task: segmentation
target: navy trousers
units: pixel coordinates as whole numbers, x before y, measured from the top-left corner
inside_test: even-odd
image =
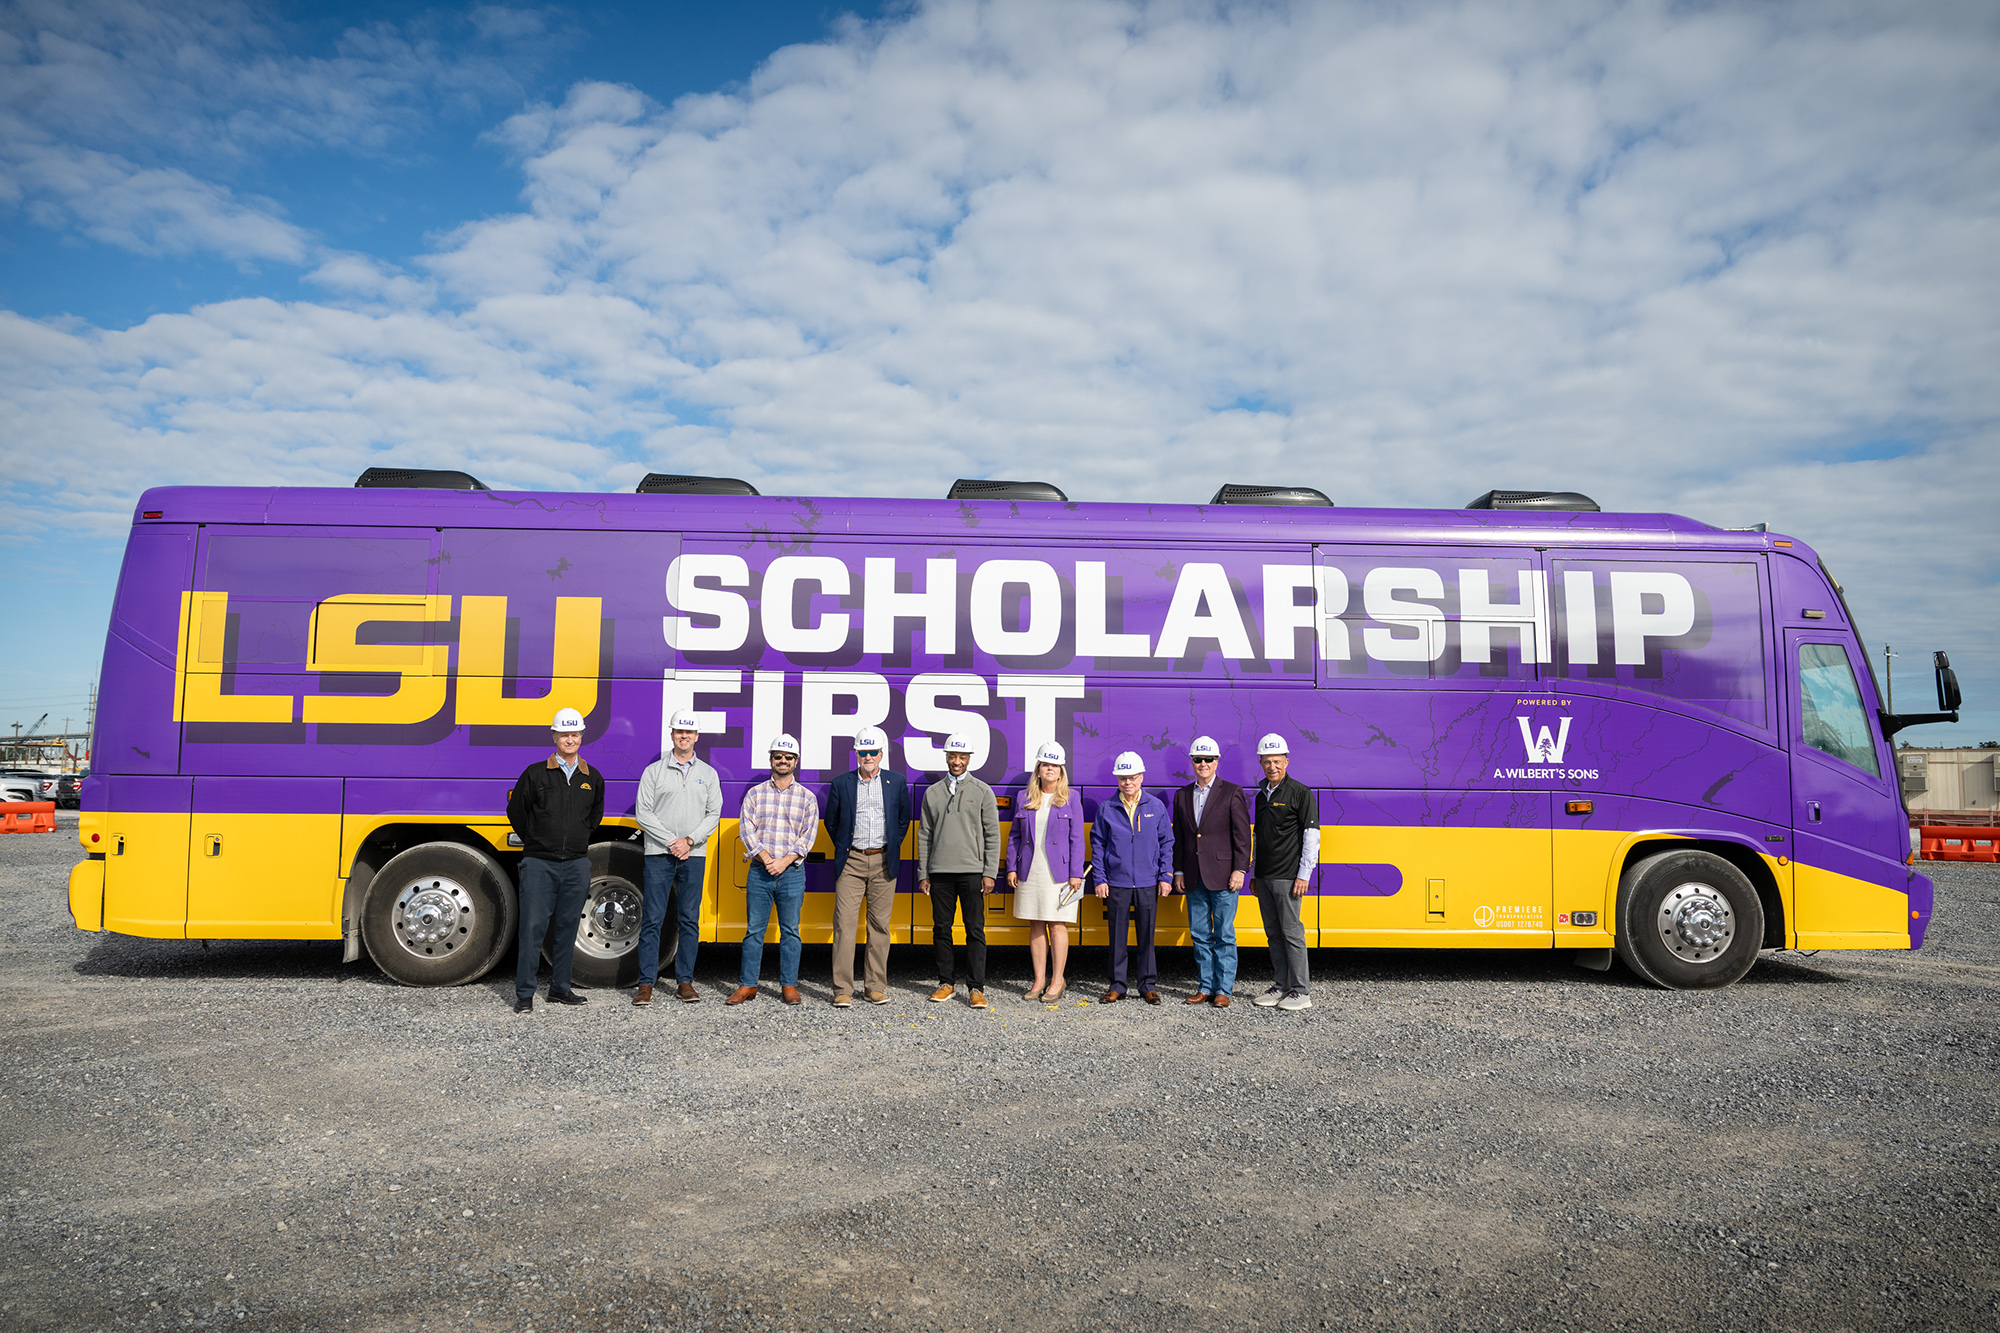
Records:
[[[517,998],[529,998],[535,993],[542,941],[547,933],[552,966],[550,994],[562,994],[570,992],[574,944],[589,891],[591,869],[588,857],[558,862],[525,856],[521,863],[519,890],[519,926],[516,983]]]
[[[1159,898],[1156,884],[1133,887],[1110,886],[1106,904],[1110,938],[1110,968],[1109,989],[1122,994],[1127,992],[1128,970],[1133,973],[1132,982],[1139,994],[1156,989],[1157,978],[1155,930]],[[1128,922],[1136,925],[1137,946],[1127,943]],[[1136,948],[1136,966],[1131,965],[1130,954]]]

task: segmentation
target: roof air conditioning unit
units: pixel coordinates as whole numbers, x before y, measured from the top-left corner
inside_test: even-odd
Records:
[[[1522,510],[1600,512],[1600,506],[1589,497],[1576,492],[1512,491],[1492,490],[1463,506],[1467,510]]]
[[[356,488],[434,489],[469,491],[483,491],[491,489],[465,471],[449,470],[369,467],[353,482]]]
[[[1065,502],[1069,499],[1064,492],[1050,483],[1033,481],[979,480],[959,479],[953,483],[946,498],[950,500],[997,500],[1016,501]]]
[[[700,496],[759,496],[760,492],[752,485],[740,479],[677,474],[648,473],[635,487],[635,494],[666,494]]]
[[[1268,486],[1223,484],[1208,504],[1215,505],[1245,505],[1335,507],[1329,497],[1315,488],[1298,486]]]

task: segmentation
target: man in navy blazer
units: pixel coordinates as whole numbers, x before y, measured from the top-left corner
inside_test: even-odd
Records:
[[[832,976],[835,1007],[852,1006],[856,933],[861,904],[865,898],[869,917],[864,996],[870,1003],[885,1004],[892,914],[901,850],[912,815],[908,784],[904,776],[883,767],[887,739],[877,727],[864,727],[854,739],[855,770],[833,778],[825,807],[824,822],[834,846],[835,901]]]

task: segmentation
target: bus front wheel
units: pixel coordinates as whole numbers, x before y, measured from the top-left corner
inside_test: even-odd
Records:
[[[362,905],[362,935],[370,956],[385,975],[411,986],[456,986],[475,981],[490,971],[514,941],[518,904],[511,880],[497,859],[477,848],[453,842],[431,842],[409,848],[390,859],[372,878]]]
[[[1725,986],[1741,978],[1754,963],[1764,935],[1763,906],[1754,886],[1739,868],[1715,854],[1691,848],[1660,852],[1632,864],[1619,880],[1616,951],[1629,970],[1653,984],[1672,989],[1704,989]]]
[[[591,884],[579,924],[573,956],[572,974],[575,981],[589,987],[607,989],[629,987],[637,983],[640,971],[637,944],[642,921],[644,855],[642,845],[630,841],[599,842],[590,847]],[[660,942],[660,970],[671,974],[678,939],[671,902]]]

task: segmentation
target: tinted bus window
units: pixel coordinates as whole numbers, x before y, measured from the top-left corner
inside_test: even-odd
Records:
[[[1763,599],[1759,564],[1749,561],[1647,561],[1559,558],[1551,560],[1550,588],[1560,607],[1557,677],[1579,681],[1599,681],[1704,708],[1759,728],[1769,728]]]
[[[1877,777],[1880,773],[1868,722],[1860,698],[1856,680],[1843,647],[1831,644],[1802,644],[1799,649],[1799,660],[1802,736],[1808,745]]]

